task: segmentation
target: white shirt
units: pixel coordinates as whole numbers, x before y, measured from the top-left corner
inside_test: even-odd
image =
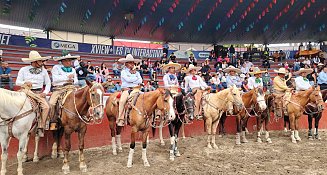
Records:
[[[130,73],[130,69],[126,68],[122,70],[121,75],[122,88],[130,88],[135,87],[142,83],[143,80],[138,71],[137,70],[135,74]]]
[[[299,77],[295,78],[296,90],[299,91],[304,90],[308,90],[311,86],[308,80],[306,82],[302,76],[297,76]]]
[[[241,69],[240,69],[243,74],[247,74],[248,72],[248,71],[247,67],[243,67],[242,65]]]
[[[173,86],[179,86],[177,76],[174,74],[169,73],[165,74],[163,78],[164,86],[165,88],[169,88]],[[173,76],[174,77],[173,79],[169,78]]]
[[[58,86],[63,85],[68,82],[69,78],[67,77],[72,74],[74,75],[74,83],[72,84],[78,84],[78,81],[76,71],[73,67],[71,72],[64,72],[62,69],[63,65],[54,65],[51,72],[52,74],[52,85],[54,86]]]
[[[212,77],[210,81],[211,83],[215,85],[219,85],[220,84],[220,80],[219,77],[215,76],[217,77]]]
[[[34,67],[30,65],[31,66],[26,66],[21,68],[18,73],[17,79],[16,80],[16,84],[17,86],[21,86],[26,82],[31,82],[32,84],[32,89],[38,89],[43,88],[43,85],[45,85],[45,88],[43,92],[44,93],[46,94],[50,92],[51,85],[51,81],[48,74],[46,69],[43,67],[42,66],[42,71],[38,74],[31,74],[29,70]]]
[[[185,77],[185,88],[187,91],[190,87],[191,89],[196,88],[201,88],[203,90],[209,86],[203,81],[203,80],[200,76],[196,75],[195,74],[196,80],[194,80],[192,79],[193,75],[189,75]]]
[[[248,80],[248,88],[251,89],[258,88],[259,87],[263,87],[263,82],[262,78],[258,78],[260,79],[260,83],[256,83],[256,81],[255,83],[256,77],[250,77]]]
[[[76,69],[80,67],[80,61],[76,59],[76,61],[75,59],[73,64],[75,68]]]

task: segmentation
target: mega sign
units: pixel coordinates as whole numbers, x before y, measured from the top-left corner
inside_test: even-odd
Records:
[[[65,50],[76,51],[80,50],[78,48],[78,43],[65,42],[59,41],[51,41],[51,48],[54,49]]]

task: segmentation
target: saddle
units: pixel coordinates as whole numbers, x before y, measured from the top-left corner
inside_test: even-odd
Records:
[[[134,105],[135,107],[137,100],[141,93],[139,92],[135,93],[133,96],[129,96],[127,102],[125,106],[125,121],[126,119],[128,124],[129,124],[129,120],[130,112]]]

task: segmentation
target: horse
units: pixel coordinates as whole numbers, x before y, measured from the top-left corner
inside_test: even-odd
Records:
[[[121,92],[116,92],[112,94],[111,94],[106,103],[106,115],[109,122],[109,126],[111,131],[112,143],[112,147],[113,155],[117,155],[117,147],[118,145],[118,151],[121,152],[122,152],[121,136],[122,126],[117,126],[116,123],[116,117],[118,116],[119,106],[118,101],[119,103],[119,97]]]
[[[133,157],[135,146],[135,137],[137,132],[142,131],[142,157],[144,166],[150,166],[149,162],[148,162],[146,154],[147,140],[148,134],[150,130],[150,126],[152,119],[153,115],[152,115],[155,109],[161,110],[164,117],[171,121],[175,119],[175,114],[173,106],[173,99],[171,94],[169,90],[165,90],[159,87],[157,90],[140,94],[136,100],[135,105],[131,104],[132,108],[130,112],[128,121],[131,128],[131,139],[129,155],[128,156],[127,167],[132,167]]]
[[[215,142],[215,136],[218,124],[221,117],[224,112],[228,112],[228,113],[232,114],[234,109],[233,106],[234,105],[239,108],[243,108],[243,104],[239,89],[238,89],[235,85],[228,88],[218,92],[204,95],[202,100],[203,104],[204,118],[205,127],[208,135],[207,142],[207,147],[211,149],[213,148],[218,149],[218,147]]]
[[[262,131],[266,132],[265,133],[265,138],[267,143],[272,143],[272,141],[269,134],[269,130],[268,123],[269,125],[271,111],[273,111],[273,104],[274,96],[271,94],[267,94],[269,95],[265,95],[265,100],[267,107],[267,108],[258,115],[256,115],[257,131],[257,141],[258,143],[262,143],[261,136]],[[264,121],[264,126],[263,124]]]
[[[291,133],[291,140],[293,143],[297,143],[297,141],[301,141],[298,130],[299,129],[298,120],[303,114],[305,110],[305,106],[310,102],[316,105],[318,110],[323,110],[324,106],[324,102],[322,98],[322,95],[320,91],[320,87],[316,88],[311,87],[311,88],[305,91],[301,91],[296,93],[291,96],[291,99],[288,104],[286,108],[289,117]],[[274,100],[274,105],[277,110],[281,108],[282,106],[282,101],[280,100]]]
[[[194,109],[195,101],[194,96],[196,92],[191,92],[185,93],[183,90],[182,93],[180,93],[174,97],[174,107],[176,118],[172,121],[168,125],[170,137],[170,150],[169,159],[173,161],[175,157],[179,157],[180,155],[177,145],[178,137],[180,129],[182,125],[186,120],[185,116],[189,116],[189,120],[193,120],[194,118]],[[163,136],[159,134],[161,144],[164,145]],[[162,130],[162,127],[159,127],[159,131]],[[152,130],[155,131],[155,128]]]
[[[60,120],[60,124],[63,129],[63,132],[65,139],[64,159],[63,162],[62,171],[67,175],[70,171],[69,162],[68,158],[71,147],[71,135],[74,131],[78,133],[79,145],[79,167],[82,172],[87,172],[87,166],[85,162],[83,148],[84,150],[84,138],[87,128],[87,124],[101,123],[104,112],[103,96],[104,92],[102,85],[98,83],[92,83],[86,80],[87,86],[78,89],[74,89],[71,93],[68,94],[66,99],[60,111],[61,115]],[[59,138],[57,139],[60,143],[61,138],[59,133]]]
[[[28,97],[24,92],[15,92],[0,88],[0,139],[2,151],[1,158],[2,163],[1,170],[1,175],[5,175],[7,171],[6,168],[6,164],[8,156],[8,148],[11,137],[16,137],[19,141],[19,146],[17,154],[18,166],[17,171],[18,175],[23,175],[23,169],[22,165],[24,152],[28,141],[28,134],[36,117],[35,108]]]

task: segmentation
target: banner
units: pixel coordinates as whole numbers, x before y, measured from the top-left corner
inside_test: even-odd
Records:
[[[198,59],[205,59],[209,57],[210,53],[209,51],[193,51],[187,50],[189,51],[173,50],[169,50],[168,55],[169,53],[168,58],[170,54],[174,52],[174,55],[177,57],[175,58],[188,59],[191,53],[193,53],[194,57]]]
[[[78,43],[65,42],[59,41],[51,41],[51,48],[54,49],[63,50],[78,51]]]

